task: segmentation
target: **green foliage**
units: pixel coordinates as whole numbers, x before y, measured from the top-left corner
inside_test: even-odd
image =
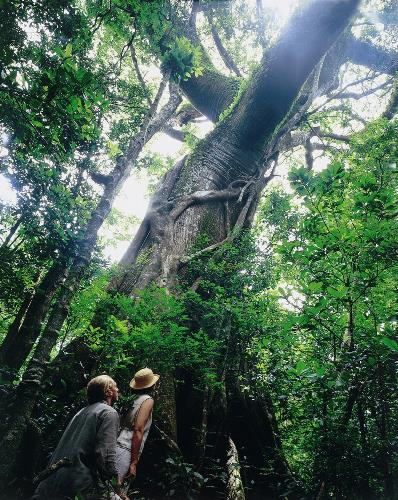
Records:
[[[277,227],[288,229],[283,238],[276,236],[272,243],[280,258],[280,283],[269,303],[267,333],[256,338],[252,348],[258,357],[258,368],[264,372],[264,386],[273,393],[279,425],[286,455],[293,469],[299,471],[301,481],[309,491],[316,491],[321,480],[330,495],[348,497],[362,491],[383,491],[383,474],[375,464],[387,452],[392,463],[396,461],[392,446],[396,430],[395,417],[397,410],[396,372],[397,332],[396,328],[397,286],[397,153],[396,142],[397,124],[378,120],[353,139],[349,150],[334,157],[326,169],[316,174],[302,168],[295,168],[289,176],[297,197],[296,208],[293,204],[284,219],[294,224],[277,223]],[[378,423],[383,418],[391,419],[388,429],[381,430]],[[265,204],[271,205],[273,194]],[[278,210],[274,212],[278,221]]]
[[[224,120],[229,116],[230,116],[233,111],[237,106],[249,86],[251,80],[248,78],[241,80],[238,91],[234,98],[232,102],[220,115],[218,119],[218,123]]]
[[[194,124],[190,123],[187,124],[182,126],[181,129],[184,133],[184,143],[188,148],[189,150],[193,151],[196,145],[198,144],[199,140],[197,136],[195,135],[195,131],[196,129]]]
[[[260,206],[254,231],[243,231],[213,253],[204,253],[183,267],[175,296],[154,286],[128,297],[106,291],[114,271],[101,271],[107,266],[98,252],[73,302],[56,348],[62,352],[68,341],[84,337],[96,354],[95,370],[109,372],[126,388],[133,372],[143,365],[175,376],[177,393],[187,380],[200,395],[209,393],[211,401],[223,405],[228,375],[249,398],[271,396],[286,459],[310,498],[318,497],[322,483],[327,497],[355,498],[359,490],[364,498],[383,498],[388,472],[397,468],[397,281],[397,124],[377,121],[355,137],[344,154],[335,154],[326,170],[316,174],[302,168],[293,168],[289,178],[295,194],[287,195],[278,187],[268,191]],[[109,173],[140,126],[157,89],[153,80],[144,89],[128,53],[132,44],[145,70],[161,62],[176,82],[199,76],[210,63],[202,49],[182,34],[181,25],[188,20],[191,3],[137,0],[60,2],[34,0],[29,2],[0,2],[2,25],[0,52],[0,129],[7,133],[9,154],[0,167],[17,192],[17,202],[1,208],[0,227],[4,235],[0,249],[0,335],[4,335],[20,304],[35,289],[37,282],[60,254],[71,258],[102,188],[94,188],[89,175]],[[254,18],[251,3],[238,0],[235,16],[229,8],[214,9],[213,21],[225,46],[244,70],[255,68],[259,44],[269,47],[276,32],[272,15]],[[206,457],[208,467],[200,473],[183,460],[168,459],[161,487],[166,496],[177,496],[186,480],[192,493],[227,481],[219,463]],[[68,406],[50,391],[41,395],[39,418],[51,428],[58,418],[83,400],[82,390]],[[126,239],[136,221],[113,210],[108,220],[114,243]],[[146,154],[138,164],[156,180],[171,168],[172,159]],[[336,129],[336,114],[332,109],[309,118],[326,132]],[[192,252],[208,247],[215,220],[208,215]],[[244,78],[232,104],[219,117],[224,121],[238,105],[251,80]],[[339,126],[351,126],[352,106],[339,107]],[[211,35],[206,20],[197,27],[201,34]],[[146,265],[149,254],[142,251],[137,264]],[[196,140],[188,133],[187,146],[193,148]],[[264,26],[265,40],[258,32]],[[272,472],[269,462],[264,473]],[[273,419],[271,402],[268,415]]]
[[[217,347],[217,342],[209,337],[203,330],[188,332],[186,311],[183,300],[167,294],[165,290],[160,288],[150,287],[149,289],[136,293],[135,299],[120,295],[110,296],[102,302],[99,316],[101,327],[91,331],[91,341],[94,348],[98,348],[100,352],[101,366],[104,370],[118,374],[118,379],[127,381],[131,379],[131,373],[137,365],[151,366],[155,370],[165,373],[172,371],[179,367],[183,367],[200,372],[206,361],[215,355]]]
[[[160,155],[156,153],[152,153],[148,151],[146,154],[140,157],[137,162],[137,168],[140,172],[143,171],[149,178],[149,184],[148,189],[150,193],[153,193],[161,180],[166,173],[171,170],[174,165],[175,160],[171,157],[167,157]]]
[[[0,255],[4,268],[1,278],[1,290],[0,301],[10,312],[34,287],[40,275],[44,273],[60,250],[71,249],[70,244],[89,215],[96,197],[89,185],[82,180],[90,166],[89,155],[94,144],[98,143],[99,131],[95,117],[107,107],[100,81],[86,57],[90,42],[86,17],[68,2],[57,3],[44,1],[24,3],[16,2],[3,2],[0,7],[2,19],[7,19],[0,34],[4,55],[1,68],[0,129],[6,136],[8,155],[2,159],[1,172],[9,179],[18,199],[1,214],[0,225],[3,236]]]
[[[112,208],[102,228],[102,235],[100,238],[99,245],[101,249],[105,248],[109,248],[116,245],[121,242],[126,242],[130,240],[135,228],[139,223],[139,219],[134,215],[125,215],[119,210],[115,208]]]
[[[184,36],[177,36],[169,46],[169,50],[163,55],[163,63],[165,67],[171,71],[172,78],[177,82],[181,80],[187,80],[192,76],[196,77],[201,76],[203,72],[202,57],[202,52],[200,48],[195,46]]]
[[[44,0],[29,2],[3,2],[0,6],[6,20],[1,34],[4,59],[1,64],[0,131],[5,134],[8,155],[2,159],[1,172],[9,179],[18,200],[0,215],[0,228],[3,235],[0,256],[5,270],[0,279],[0,306],[6,316],[10,316],[26,294],[34,288],[39,278],[59,255],[72,256],[83,229],[97,203],[99,190],[94,188],[90,173],[107,173],[118,155],[125,150],[133,134],[138,130],[148,106],[143,99],[147,92],[137,83],[137,78],[130,65],[123,73],[120,64],[114,62],[115,31],[109,28],[105,33],[92,27],[100,18],[91,17],[90,5],[86,11],[79,2],[53,2]],[[148,7],[142,6],[143,11],[148,11]]]

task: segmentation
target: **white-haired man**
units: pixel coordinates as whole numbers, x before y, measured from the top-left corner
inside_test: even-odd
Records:
[[[49,466],[46,471],[45,478],[39,484],[33,497],[34,500],[73,500],[78,495],[86,500],[95,500],[105,498],[111,498],[115,499],[126,498],[123,494],[119,496],[114,493],[112,484],[117,476],[117,472],[115,464],[116,444],[119,425],[119,417],[112,405],[118,398],[118,390],[116,382],[107,375],[101,375],[91,379],[87,386],[87,398],[89,404],[77,413],[68,425],[51,458]]]

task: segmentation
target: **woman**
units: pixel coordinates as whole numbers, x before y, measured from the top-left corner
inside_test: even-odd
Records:
[[[122,422],[122,428],[117,440],[116,459],[116,466],[118,474],[118,482],[120,486],[124,480],[136,476],[136,467],[144,446],[152,421],[152,413],[154,401],[151,395],[160,376],[154,373],[148,368],[144,368],[136,372],[130,383],[130,386],[138,396],[135,400],[133,406],[124,418]]]

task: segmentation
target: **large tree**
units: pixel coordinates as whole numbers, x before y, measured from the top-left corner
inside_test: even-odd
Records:
[[[200,50],[204,62],[201,74],[180,81],[180,86],[188,100],[204,115],[215,123],[213,131],[197,144],[192,153],[181,160],[165,176],[152,198],[146,217],[121,262],[121,275],[111,284],[114,290],[128,295],[154,282],[172,291],[185,272],[187,264],[200,255],[210,254],[235,238],[241,229],[251,225],[262,191],[272,177],[279,153],[301,141],[311,150],[311,135],[321,135],[320,131],[295,136],[294,129],[306,119],[306,113],[316,98],[330,93],[339,86],[339,68],[348,61],[391,75],[397,68],[397,54],[358,39],[352,34],[349,24],[359,2],[341,1],[310,2],[293,17],[278,39],[264,54],[257,68],[246,81],[240,82],[235,76],[227,77],[216,70],[199,39],[195,27],[195,17],[200,6],[194,2],[190,21],[176,23],[186,38]],[[244,455],[252,466],[250,477],[253,481],[252,495],[262,497],[270,485],[260,476],[265,457],[272,460],[278,477],[289,477],[289,471],[279,446],[271,401],[263,396],[248,397],[234,378],[233,371],[225,380],[224,432],[239,458]],[[191,277],[194,288],[200,279],[200,274]],[[346,137],[330,134],[332,138],[345,141]],[[240,377],[249,376],[241,365]],[[207,413],[208,401],[203,401],[203,412]],[[235,494],[239,498],[239,487],[232,481],[236,489]],[[220,423],[213,413],[210,418],[214,422]],[[244,433],[238,422],[245,422]],[[161,39],[160,49],[168,43]],[[183,418],[179,425],[189,425]],[[207,243],[200,246],[199,237]]]
[[[285,149],[304,142],[311,162],[311,137],[322,133],[312,128],[309,133],[294,133],[294,129],[307,118],[306,113],[315,99],[336,89],[339,83],[339,68],[348,61],[391,75],[397,68],[396,54],[353,36],[349,25],[359,2],[354,0],[327,0],[310,2],[294,16],[273,45],[262,44],[266,49],[256,70],[247,78],[227,77],[216,69],[200,40],[195,23],[198,12],[203,9],[208,17],[214,41],[228,67],[239,76],[239,71],[229,58],[217,33],[214,17],[209,8],[210,2],[193,2],[191,14],[177,2],[159,2],[174,18],[155,34],[151,22],[143,29],[155,54],[163,60],[163,71],[170,71],[187,98],[197,110],[215,123],[214,130],[198,143],[191,154],[182,159],[164,177],[153,197],[147,214],[121,263],[121,273],[112,283],[112,290],[129,295],[155,282],[172,293],[181,277],[187,278],[186,267],[194,258],[209,254],[236,239],[242,229],[251,225],[262,191],[274,174],[278,156]],[[203,423],[208,420],[215,430],[222,428],[223,443],[229,454],[229,495],[241,498],[240,479],[233,464],[244,456],[252,467],[248,478],[254,482],[252,492],[260,498],[276,487],[281,477],[289,478],[290,473],[281,451],[271,400],[263,394],[252,397],[243,391],[232,370],[223,380],[225,397],[219,415],[211,412],[207,415],[208,398],[203,400]],[[64,304],[61,300],[58,307],[62,314],[55,312],[56,326],[49,323],[48,336],[43,332],[41,343],[48,357],[64,318]],[[170,430],[175,429],[177,414],[171,376],[168,376]],[[134,21],[136,4],[119,5],[122,17],[115,21]],[[272,461],[276,475],[272,481],[261,476],[266,457]],[[22,418],[29,418],[35,398],[26,393],[26,385],[19,392],[24,397],[26,412]],[[99,10],[98,23],[106,22],[114,13],[112,7]],[[14,442],[16,427],[9,429],[8,451]],[[187,276],[194,288],[200,280],[200,274]],[[240,367],[240,377],[250,376],[243,360]],[[328,133],[333,140],[346,140],[342,135]],[[246,422],[245,433],[241,428],[241,422]],[[134,36],[127,44],[134,47]],[[183,416],[181,425],[189,425]],[[29,370],[25,379],[29,383]],[[231,354],[231,362],[237,359]]]

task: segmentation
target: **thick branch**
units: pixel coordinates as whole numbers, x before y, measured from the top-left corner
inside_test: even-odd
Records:
[[[213,191],[197,191],[189,195],[185,196],[179,200],[177,206],[170,212],[170,216],[173,221],[176,221],[186,209],[193,205],[195,205],[212,202],[224,201],[238,198],[241,192],[241,189],[225,189],[227,190]]]
[[[358,0],[325,0],[321,2],[312,2],[293,19],[277,43],[267,52],[263,58],[259,72],[255,75],[249,88],[228,122],[228,127],[232,128],[242,147],[261,148],[267,138],[271,137],[278,125],[288,112],[301,87],[309,76],[314,67],[344,29],[358,4]]]
[[[214,66],[206,50],[201,43],[196,33],[195,20],[199,5],[194,1],[191,17],[189,23],[184,24],[176,18],[175,22],[176,26],[180,22],[179,31],[190,40],[192,44],[200,48],[202,55],[202,64],[203,70],[201,76],[192,76],[186,80],[181,80],[179,84],[181,89],[192,104],[198,111],[212,121],[216,121],[223,110],[227,108],[232,102],[239,88],[239,79],[235,77],[227,76],[220,73]],[[168,40],[164,39],[161,48],[165,52],[169,50],[169,45]]]
[[[350,136],[342,134],[338,134],[318,131],[316,135],[321,138],[327,138],[332,139],[338,141],[347,142],[347,144],[350,140],[351,139]]]
[[[165,133],[174,139],[175,139],[179,141],[184,142],[184,141],[188,134],[185,132],[181,130],[176,129],[169,125],[165,125],[163,128],[163,132]]]
[[[149,136],[153,136],[157,132],[163,129],[175,111],[177,107],[181,101],[181,97],[179,93],[176,85],[170,83],[169,88],[169,100],[150,121],[146,133],[146,140]]]
[[[347,41],[346,46],[346,56],[348,60],[355,64],[365,66],[376,71],[392,75],[398,70],[398,53],[376,46],[368,42],[357,39],[353,36],[350,36]]]
[[[185,81],[180,81],[180,87],[188,99],[195,107],[199,111],[211,121],[217,121],[220,115],[232,102],[239,89],[239,80],[235,77],[229,77],[221,74],[214,70],[207,70],[201,76],[195,77],[194,76]]]

